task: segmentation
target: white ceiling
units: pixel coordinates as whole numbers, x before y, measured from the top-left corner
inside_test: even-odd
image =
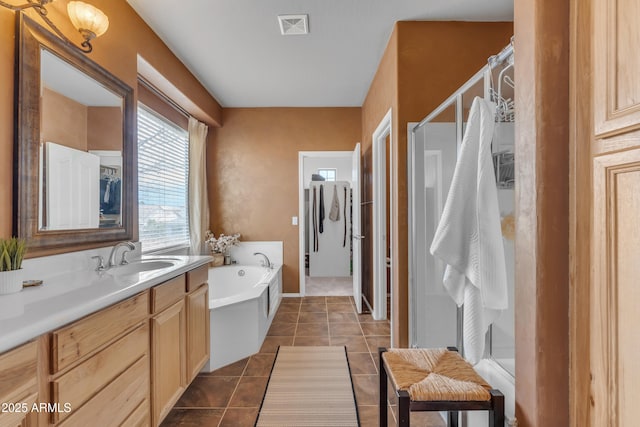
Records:
[[[224,107],[311,106],[361,106],[385,48],[395,22],[401,20],[438,20],[511,21],[513,17],[513,0],[191,0],[178,2],[171,0],[126,0]],[[277,14],[309,14],[310,35],[280,36]]]
[[[44,86],[81,104],[86,106],[101,107],[122,107],[122,98],[107,89],[99,83],[84,73],[62,59],[43,48],[41,55],[41,79]]]

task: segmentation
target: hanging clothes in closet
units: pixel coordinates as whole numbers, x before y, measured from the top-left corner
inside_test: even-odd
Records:
[[[350,208],[350,197],[346,197],[350,192],[350,183],[345,181],[325,182],[312,181],[309,186],[312,197],[312,202],[308,213],[310,217],[309,239],[312,249],[309,254],[309,275],[313,277],[323,276],[328,277],[350,277],[350,246],[347,241],[351,225],[351,218],[347,213]],[[325,211],[325,191],[328,204]],[[325,212],[329,213],[325,219]]]

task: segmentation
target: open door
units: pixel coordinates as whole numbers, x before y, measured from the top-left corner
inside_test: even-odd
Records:
[[[360,202],[361,198],[360,193],[361,189],[360,184],[360,168],[361,150],[360,143],[357,143],[353,152],[352,163],[352,266],[353,288],[353,295],[358,314],[362,312],[361,277],[361,265],[362,261],[361,248],[361,240],[365,237],[361,235],[360,212]]]

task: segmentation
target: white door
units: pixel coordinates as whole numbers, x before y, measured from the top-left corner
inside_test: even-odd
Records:
[[[360,215],[360,190],[360,164],[361,152],[360,143],[357,143],[353,153],[352,162],[352,247],[353,295],[358,314],[362,312],[361,279],[361,239],[364,238],[361,234]]]
[[[50,142],[46,142],[45,146],[46,152],[47,179],[46,183],[47,229],[53,230],[98,228],[99,224],[100,192],[100,158],[96,155]]]

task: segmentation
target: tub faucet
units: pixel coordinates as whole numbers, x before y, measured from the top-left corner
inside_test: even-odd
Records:
[[[253,254],[254,256],[257,255],[261,255],[264,259],[265,260],[261,260],[261,264],[263,267],[272,268],[272,264],[271,264],[269,259],[264,253],[260,252],[257,252]]]
[[[125,242],[120,242],[115,245],[112,249],[108,261],[107,268],[111,268],[117,266],[116,260],[116,256],[118,248],[122,246],[127,246],[129,250],[125,250],[122,255],[122,259],[120,265],[128,264],[125,258],[125,254],[130,251],[135,250],[135,246],[132,242],[124,241]]]

